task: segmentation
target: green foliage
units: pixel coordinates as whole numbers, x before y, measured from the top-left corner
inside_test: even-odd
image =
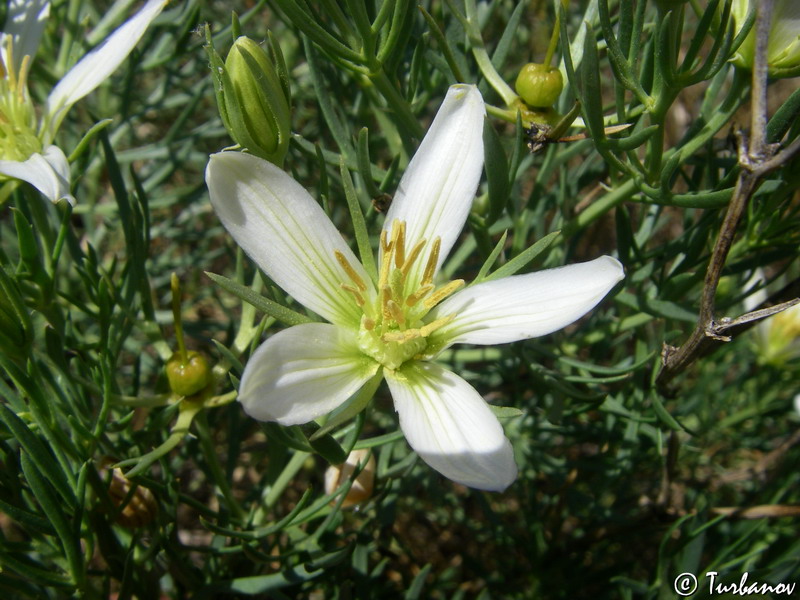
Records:
[[[798,163],[800,92],[792,78],[770,83],[767,115],[752,73],[728,62],[755,23],[733,24],[730,2],[562,2],[357,0],[311,3],[283,0],[225,5],[188,0],[170,3],[114,77],[70,111],[55,141],[71,159],[73,206],[51,204],[27,184],[3,179],[0,197],[0,588],[13,598],[673,598],[676,576],[719,571],[720,581],[799,582],[800,417],[792,402],[800,394],[799,339],[793,338],[779,362],[767,360],[771,321],[735,323],[762,289],[771,297],[760,308],[800,297]],[[289,427],[252,421],[234,401],[243,366],[260,341],[289,325],[317,320],[259,272],[234,245],[211,208],[203,178],[208,155],[232,144],[214,101],[220,81],[209,70],[208,41],[225,57],[232,42],[231,7],[240,13],[233,25],[252,40],[268,40],[272,58],[282,55],[291,95],[293,127],[284,167],[319,200],[372,273],[383,212],[449,84],[476,83],[487,101],[486,172],[464,234],[445,266],[445,276],[481,281],[615,254],[625,266],[627,279],[586,318],[556,334],[507,346],[450,348],[441,357],[494,404],[516,452],[520,478],[503,494],[482,493],[448,482],[416,458],[400,432],[389,394],[377,378],[325,422]],[[38,106],[68,65],[122,21],[129,5],[56,0],[29,81]],[[374,495],[355,510],[341,508],[352,481],[326,492],[323,472],[355,448],[370,448],[377,462]],[[187,347],[206,356],[211,370],[190,398],[170,387],[165,369],[178,348],[170,282],[173,272],[182,280],[178,308]],[[551,114],[526,106],[510,86],[524,64],[549,55],[565,86]],[[561,38],[555,56],[547,47],[553,28]]]

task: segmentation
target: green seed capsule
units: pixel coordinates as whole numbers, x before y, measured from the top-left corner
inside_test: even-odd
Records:
[[[520,71],[515,83],[515,89],[528,106],[545,108],[550,107],[556,102],[563,89],[563,80],[559,69],[536,63],[527,63]]]
[[[199,352],[191,351],[187,353],[188,361],[184,363],[180,353],[175,353],[166,364],[166,372],[170,388],[173,393],[182,396],[191,396],[203,390],[210,383],[210,369],[206,360]]]

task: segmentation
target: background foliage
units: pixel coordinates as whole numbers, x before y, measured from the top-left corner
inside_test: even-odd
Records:
[[[672,598],[676,575],[717,571],[723,581],[800,581],[798,413],[792,399],[799,393],[796,322],[785,314],[702,348],[693,361],[658,379],[664,345],[682,346],[701,319],[707,267],[743,171],[738,132],[751,130],[751,75],[727,62],[737,42],[726,2],[570,2],[562,12],[560,56],[568,82],[556,108],[564,115],[578,98],[587,140],[547,144],[539,153],[528,152],[526,131],[491,84],[494,77],[512,83],[524,62],[543,60],[557,10],[549,2],[348,2],[279,0],[231,5],[188,0],[171,2],[112,81],[74,108],[57,141],[69,154],[97,120],[113,118],[73,160],[75,207],[50,205],[29,186],[16,187],[0,209],[0,274],[5,314],[0,361],[0,590],[19,598],[97,597],[454,598]],[[479,83],[490,110],[486,175],[463,238],[446,270],[471,280],[504,234],[498,263],[506,262],[549,234],[560,231],[527,268],[541,269],[615,253],[626,267],[626,280],[591,315],[563,332],[507,347],[451,350],[445,358],[494,404],[518,408],[523,415],[503,420],[520,468],[519,480],[503,494],[478,493],[445,480],[410,453],[383,387],[366,413],[313,448],[302,430],[255,423],[232,401],[243,364],[258,341],[282,325],[241,298],[241,285],[283,305],[291,302],[235,248],[211,209],[203,179],[208,154],[232,144],[217,114],[202,26],[206,22],[223,57],[231,42],[230,8],[239,12],[243,34],[262,41],[270,30],[282,49],[291,77],[293,135],[285,168],[317,197],[343,232],[351,232],[344,191],[351,177],[372,232],[379,230],[382,194],[391,194],[450,83]],[[765,286],[774,303],[797,297],[799,214],[797,159],[786,154],[747,201],[722,270],[712,317],[740,317],[746,297]],[[41,101],[60,73],[115,24],[100,20],[110,10],[129,13],[132,2],[56,2],[31,77],[32,95]],[[181,281],[180,310],[189,347],[204,353],[214,367],[215,385],[197,399],[172,396],[162,373],[176,347],[169,278],[175,272]],[[326,496],[322,480],[328,461],[354,446],[371,448],[378,462],[374,494],[356,509],[341,509],[344,490]],[[770,82],[766,140],[789,148],[797,137],[800,99],[794,79]],[[606,136],[604,125],[630,123],[630,129]],[[235,283],[215,285],[204,272],[219,274]]]

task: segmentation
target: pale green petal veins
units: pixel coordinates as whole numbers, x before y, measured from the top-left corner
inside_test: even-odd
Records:
[[[286,425],[305,423],[330,412],[343,403],[377,372],[379,365],[359,352],[355,338],[355,331],[329,324],[312,323],[294,326],[272,336],[259,347],[247,363],[239,388],[239,399],[246,413],[257,420],[274,421]]]
[[[47,100],[45,111],[47,118],[44,128],[45,143],[49,143],[60,125],[64,116],[74,103],[91,92],[110,76],[127,57],[139,41],[152,21],[159,15],[166,4],[168,0],[149,0],[142,9],[117,29],[99,46],[83,57],[61,80],[52,91]]]
[[[396,372],[386,371],[386,377],[400,420],[400,425],[410,445],[427,464],[449,479],[470,487],[493,491],[502,491],[516,479],[517,471],[512,448],[499,422],[483,398],[462,378],[434,363],[410,362]]]
[[[364,294],[375,295],[369,278],[340,234],[322,209],[296,181],[273,164],[254,156],[236,152],[223,152],[211,156],[205,174],[212,204],[226,228],[242,248],[272,280],[303,305],[333,323],[358,328],[362,311],[342,286],[351,280],[347,272],[336,259],[337,250],[345,258],[367,286]]]
[[[439,351],[455,343],[488,344],[501,344],[548,334],[572,323],[597,305],[624,276],[623,266],[615,258],[604,256],[595,260],[528,274],[509,277],[476,285],[459,292],[443,302],[431,312],[431,319],[443,315],[454,315],[453,319],[431,336],[430,345]]]
[[[42,36],[50,11],[50,3],[46,0],[9,0],[4,26],[4,30],[0,35],[0,57],[4,65],[19,72],[24,56],[34,57],[41,41]],[[8,47],[9,40],[13,51],[9,54]]]
[[[441,238],[441,247],[436,267],[437,271],[458,237],[469,213],[482,172],[484,156],[482,132],[485,113],[484,101],[476,86],[468,85],[455,85],[450,88],[440,109],[402,178],[386,217],[384,230],[389,231],[395,221],[406,222],[409,249],[424,238],[429,246],[435,237]],[[424,262],[414,266],[410,274],[411,282],[421,281]]]

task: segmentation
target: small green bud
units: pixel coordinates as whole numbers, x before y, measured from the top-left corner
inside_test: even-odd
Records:
[[[563,89],[563,80],[560,71],[556,68],[536,63],[528,63],[522,67],[516,80],[515,85],[516,91],[528,106],[542,108],[551,107],[557,100]]]
[[[767,48],[767,68],[769,77],[774,78],[794,77],[800,75],[800,2],[796,0],[776,0],[773,6]],[[754,62],[756,26],[754,24],[744,41],[733,56],[732,61],[736,66],[752,70]],[[755,10],[755,6],[748,0],[734,0],[731,7],[731,12],[737,32],[743,28],[750,10]]]
[[[244,36],[237,37],[224,63],[211,45],[209,34],[208,52],[210,56],[218,106],[224,125],[235,142],[251,153],[281,166],[287,153],[291,130],[290,107],[291,101],[286,70],[279,47],[270,38],[269,55],[260,44]]]
[[[180,352],[176,352],[166,364],[166,373],[170,388],[173,393],[182,396],[191,396],[203,390],[210,383],[210,370],[206,359],[199,353],[195,351],[188,351],[185,363]]]

